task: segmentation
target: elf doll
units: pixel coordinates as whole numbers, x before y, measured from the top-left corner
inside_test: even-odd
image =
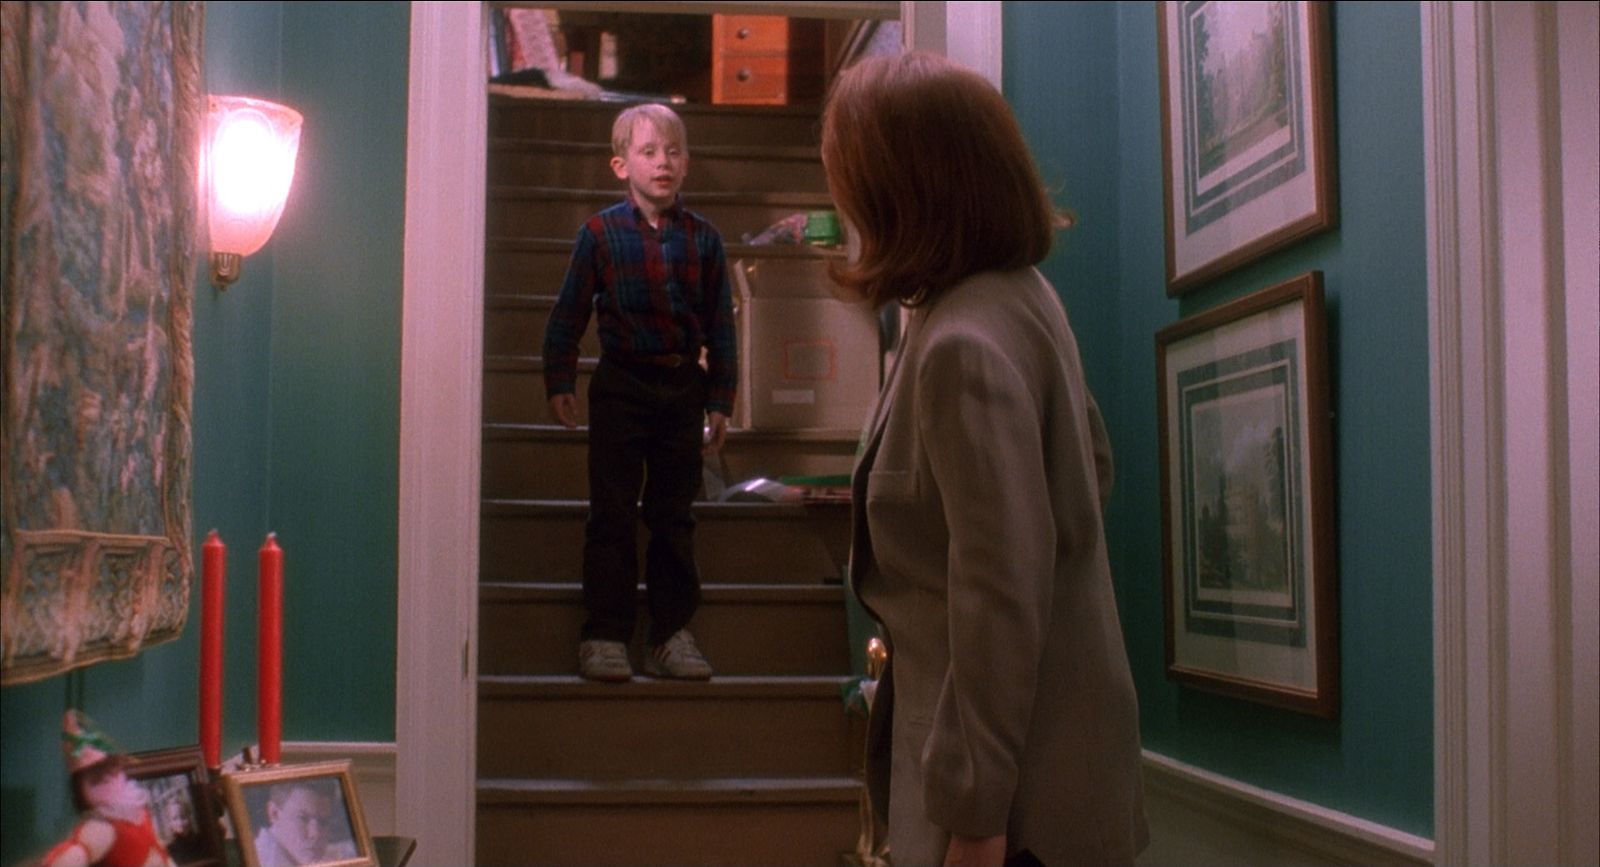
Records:
[[[62,745],[71,777],[70,787],[81,819],[68,838],[53,848],[40,863],[45,867],[176,867],[159,840],[148,809],[148,794],[125,774],[129,758],[117,751],[107,738],[94,728],[88,717],[75,710],[68,710],[63,720]]]

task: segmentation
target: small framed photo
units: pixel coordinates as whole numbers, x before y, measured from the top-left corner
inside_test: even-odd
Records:
[[[375,867],[377,860],[354,783],[349,760],[248,769],[223,775],[223,790],[245,867],[286,867],[290,865],[314,865],[328,867]]]
[[[1321,272],[1311,272],[1162,329],[1156,336],[1167,673],[1178,682],[1328,718],[1338,715],[1338,634],[1327,360]]]
[[[1184,0],[1159,4],[1158,22],[1168,295],[1175,296],[1242,265],[1337,224],[1337,213],[1328,2]]]
[[[214,793],[200,748],[196,745],[131,754],[126,776],[147,795],[149,812],[158,837],[178,867],[221,867],[225,862],[223,835],[215,807]]]

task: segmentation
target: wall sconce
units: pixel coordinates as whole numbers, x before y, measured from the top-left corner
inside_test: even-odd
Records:
[[[210,95],[208,105],[203,180],[209,226],[211,278],[213,285],[222,290],[240,277],[242,257],[258,251],[270,237],[282,213],[293,178],[303,119],[297,111],[272,102],[248,97]]]

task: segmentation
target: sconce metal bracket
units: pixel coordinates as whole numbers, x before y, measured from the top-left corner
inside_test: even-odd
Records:
[[[242,256],[234,253],[211,253],[210,258],[210,272],[212,285],[220,290],[224,290],[238,279],[242,271]]]

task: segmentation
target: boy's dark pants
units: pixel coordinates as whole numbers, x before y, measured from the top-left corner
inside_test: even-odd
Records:
[[[700,586],[694,558],[692,504],[702,484],[702,441],[707,388],[705,371],[691,361],[672,368],[645,362],[620,362],[603,357],[589,386],[589,428],[588,471],[591,495],[583,556],[583,596],[588,615],[581,637],[630,643],[636,619],[637,549],[640,492],[643,487],[642,517],[651,534],[646,552],[645,579],[650,624],[647,639],[651,645],[662,643],[690,621],[700,601]]]

